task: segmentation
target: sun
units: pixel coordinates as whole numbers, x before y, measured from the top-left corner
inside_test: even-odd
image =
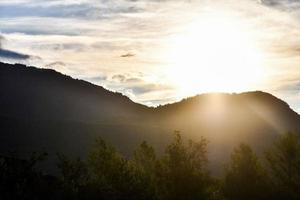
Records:
[[[253,90],[263,80],[265,72],[263,65],[263,54],[257,46],[255,39],[247,30],[243,28],[243,24],[236,19],[223,15],[218,14],[205,16],[187,26],[182,33],[171,38],[169,42],[170,47],[167,53],[167,59],[169,63],[166,72],[168,79],[177,89],[181,96],[191,95],[202,92],[238,92],[248,90]]]

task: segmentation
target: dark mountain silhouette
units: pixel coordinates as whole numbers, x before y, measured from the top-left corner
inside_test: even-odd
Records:
[[[300,132],[300,116],[292,110],[286,103],[270,94],[262,92],[250,92],[238,94],[229,94],[221,93],[200,95],[188,98],[179,102],[154,108],[150,108],[133,102],[122,94],[109,91],[103,88],[81,80],[77,80],[49,69],[40,69],[17,64],[13,65],[0,63],[0,154],[7,154],[14,150],[23,157],[33,151],[45,151],[49,153],[50,159],[55,157],[56,151],[73,156],[85,156],[88,149],[96,137],[100,136],[119,148],[125,155],[129,156],[137,144],[144,140],[161,150],[175,130],[180,131],[183,136],[197,140],[204,135],[209,141],[209,155],[214,171],[227,160],[233,147],[242,142],[252,145],[259,154],[278,136],[288,131]]]

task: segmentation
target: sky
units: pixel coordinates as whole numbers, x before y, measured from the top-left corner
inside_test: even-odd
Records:
[[[100,85],[109,90],[121,92],[136,102],[151,106],[173,102],[189,96],[207,92],[240,92],[256,90],[262,90],[271,93],[287,102],[294,110],[300,113],[300,1],[295,0],[141,0],[0,0],[0,61],[11,63],[21,63],[38,67],[54,69],[62,73]]]

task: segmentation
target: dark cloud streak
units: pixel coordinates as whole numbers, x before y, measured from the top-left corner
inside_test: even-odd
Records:
[[[11,59],[22,60],[26,60],[30,58],[31,56],[29,55],[16,52],[8,50],[2,49],[0,49],[0,57]]]
[[[22,60],[26,60],[30,58],[31,56],[29,55],[20,53],[13,51],[5,49],[2,48],[2,44],[3,40],[5,40],[4,36],[0,35],[0,57],[9,59]]]
[[[119,57],[121,57],[125,58],[130,57],[134,57],[135,55],[136,54],[128,53],[126,54],[124,54]]]
[[[292,11],[299,10],[300,8],[300,1],[298,0],[260,0],[260,3],[267,6],[276,8],[282,10],[288,11]]]

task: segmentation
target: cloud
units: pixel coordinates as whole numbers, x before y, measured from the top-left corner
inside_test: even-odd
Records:
[[[118,75],[113,75],[112,78],[112,80],[116,81],[121,83],[126,81],[126,76],[121,74],[116,74]]]
[[[133,99],[138,99],[139,97],[149,93],[167,91],[174,91],[176,88],[170,85],[163,84],[150,82],[143,80],[143,74],[129,75],[131,74],[116,74],[111,77],[110,82],[108,78],[107,81],[107,85],[110,87],[115,89],[116,91],[121,92],[127,94]],[[120,84],[121,82],[122,86],[120,88]]]
[[[300,9],[300,4],[299,0],[260,0],[260,3],[264,5],[276,8],[287,11],[294,11]]]
[[[295,77],[296,78],[282,78],[277,85],[273,91],[271,91],[272,93],[282,99],[283,99],[288,102],[290,106],[292,106],[296,112],[300,113],[300,82],[299,78]]]
[[[4,36],[0,35],[0,49],[2,49],[2,44],[3,40],[5,40]]]
[[[0,17],[4,18],[13,17],[40,17],[63,18],[73,18],[95,20],[107,19],[115,16],[116,15],[130,13],[137,13],[141,11],[141,9],[135,6],[136,4],[129,1],[101,1],[103,2],[84,1],[80,2],[76,1],[73,2],[71,1],[67,3],[62,1],[50,2],[38,2],[30,1],[32,2],[15,3],[7,4],[0,3]]]
[[[87,78],[88,81],[93,82],[99,84],[100,83],[101,85],[102,82],[107,80],[107,76],[105,75],[100,75],[96,76]]]
[[[64,62],[60,61],[58,61],[50,63],[44,66],[47,68],[55,68],[53,69],[58,68],[66,67],[66,64]]]
[[[136,55],[131,53],[127,53],[120,56],[121,57],[125,58],[128,57],[134,57]]]
[[[0,36],[0,57],[8,59],[21,60],[25,60],[30,58],[32,56],[25,54],[24,54],[17,52],[9,50],[3,49],[2,47],[2,43],[5,39],[5,37],[1,35]]]
[[[143,83],[144,82],[143,79],[142,74],[135,75],[121,74],[116,74],[111,77],[112,81],[121,82],[119,83],[135,84]]]
[[[133,93],[137,95],[143,94],[155,91],[172,90],[176,89],[173,87],[161,84],[149,83],[144,83],[144,84],[128,87],[128,89],[132,90]]]
[[[20,53],[8,50],[2,49],[0,49],[0,57],[5,58],[19,60],[25,60],[30,58],[30,55]]]
[[[280,80],[279,79],[280,85],[279,83],[275,89],[277,91],[289,93],[291,93],[295,94],[300,95],[300,80],[297,78],[284,78]]]
[[[33,48],[40,49],[50,49],[54,51],[65,51],[65,50],[69,51],[73,51],[78,52],[83,51],[88,47],[85,44],[73,42],[67,42],[61,41],[61,43],[54,43],[48,44],[50,43],[45,44],[41,44],[33,45]]]
[[[169,68],[173,63],[168,61],[170,49],[179,48],[176,38],[187,35],[185,30],[194,31],[201,37],[201,28],[198,22],[203,18],[215,17],[226,23],[230,23],[231,18],[238,21],[242,25],[240,29],[249,35],[249,42],[254,37],[259,49],[266,54],[267,62],[273,72],[287,77],[287,72],[294,74],[295,78],[300,78],[299,66],[300,62],[300,20],[300,2],[296,0],[222,0],[216,1],[200,0],[64,0],[0,0],[0,33],[4,35],[6,39],[5,48],[1,48],[1,54],[11,57],[23,59],[30,64],[52,68],[66,74],[106,86],[106,88],[126,94],[138,102],[153,105],[173,101],[178,93],[167,81]],[[18,52],[30,52],[43,58],[37,62],[32,62],[31,56]],[[292,83],[289,87],[282,87],[282,91],[292,90]],[[271,82],[268,86],[276,84],[274,78],[270,77]],[[279,82],[278,86],[284,86],[285,82]],[[138,56],[134,54],[138,51]]]

